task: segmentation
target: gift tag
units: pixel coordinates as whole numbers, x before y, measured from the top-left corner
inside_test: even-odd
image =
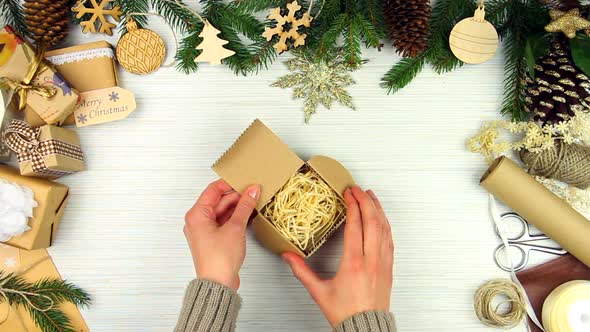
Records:
[[[120,87],[113,87],[102,89],[80,93],[83,99],[78,105],[74,113],[75,120],[77,128],[119,120],[126,118],[135,110],[136,106],[135,98],[133,93]]]

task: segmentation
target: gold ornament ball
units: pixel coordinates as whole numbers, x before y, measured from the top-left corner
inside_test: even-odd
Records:
[[[469,64],[477,64],[485,62],[493,57],[498,47],[498,34],[492,24],[483,19],[483,14],[478,14],[476,10],[476,16],[464,19],[455,25],[451,32],[449,42],[451,50],[458,59]]]
[[[152,30],[146,29],[138,29],[134,21],[130,20],[127,25],[128,32],[121,37],[116,48],[116,53],[118,61],[123,68],[132,73],[139,74],[148,74],[158,69],[162,64],[165,58],[166,50],[164,42],[160,36]]]

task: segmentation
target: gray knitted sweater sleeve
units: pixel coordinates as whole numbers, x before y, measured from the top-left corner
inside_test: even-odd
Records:
[[[233,290],[212,281],[195,279],[188,285],[185,295],[184,301],[178,321],[175,332],[231,332],[235,330],[237,317],[241,302],[240,297]],[[333,332],[396,332],[395,324],[392,313],[370,311],[357,314],[341,323],[335,328]]]

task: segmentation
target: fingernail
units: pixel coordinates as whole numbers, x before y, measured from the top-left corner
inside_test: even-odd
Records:
[[[281,255],[282,260],[286,263],[289,263],[288,255],[282,254],[284,255]]]
[[[367,194],[371,197],[374,198],[376,197],[375,193],[371,190],[369,190],[371,189],[367,190]]]
[[[254,186],[250,186],[247,190],[247,194],[254,199],[257,200],[259,196],[260,192],[260,185],[252,185]]]

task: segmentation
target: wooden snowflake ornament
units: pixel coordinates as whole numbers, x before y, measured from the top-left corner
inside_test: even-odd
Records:
[[[80,24],[83,28],[83,33],[89,33],[87,32],[96,33],[98,24],[99,28],[99,33],[104,33],[110,36],[112,35],[112,29],[116,27],[116,24],[108,21],[106,16],[111,16],[116,22],[120,22],[122,13],[118,5],[110,6],[108,4],[116,0],[103,0],[99,3],[95,0],[90,0],[91,7],[85,7],[86,0],[82,1],[78,1],[77,5],[71,10],[77,13],[76,18],[81,19],[88,14],[93,14],[88,20],[81,21]]]
[[[309,11],[305,12],[298,20],[296,17],[297,12],[302,8],[296,1],[294,1],[286,5],[288,12],[286,16],[281,14],[281,8],[278,7],[271,9],[268,19],[276,21],[276,24],[274,28],[266,27],[262,35],[268,42],[276,35],[280,36],[279,41],[272,46],[280,53],[288,50],[287,39],[293,39],[293,47],[297,47],[305,44],[306,34],[300,34],[298,31],[301,26],[309,27],[312,20]]]

